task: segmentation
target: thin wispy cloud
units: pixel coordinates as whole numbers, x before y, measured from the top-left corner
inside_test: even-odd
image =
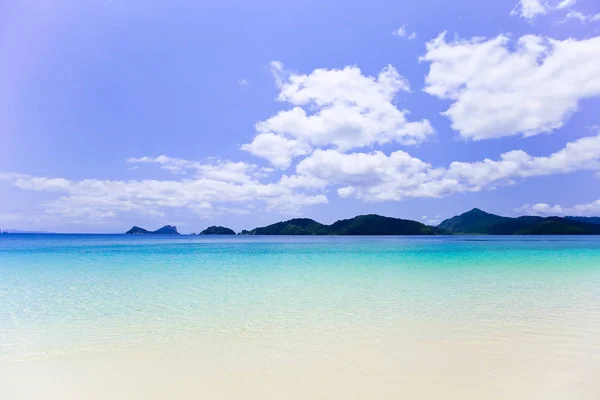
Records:
[[[582,13],[578,11],[573,10],[566,14],[565,20],[561,22],[565,22],[568,20],[577,20],[582,23],[584,24],[592,22],[600,22],[600,13],[587,15]]]
[[[537,17],[555,12],[572,8],[576,4],[576,0],[563,0],[558,2],[554,1],[526,0],[519,0],[509,15],[514,16],[518,16],[532,23]]]
[[[402,25],[402,26],[392,32],[393,35],[399,37],[404,38],[408,40],[414,40],[417,36],[416,32],[411,32],[407,31],[406,26],[407,25]]]
[[[576,4],[576,0],[563,0],[554,8],[558,10],[559,10],[571,7]]]
[[[558,204],[553,205],[546,203],[526,204],[517,209],[516,211],[527,214],[545,216],[563,216],[567,215],[572,216],[596,216],[600,214],[600,199],[591,202],[579,204],[572,206],[565,206]]]
[[[541,15],[545,15],[549,10],[549,9],[545,3],[538,0],[520,0],[510,13],[510,15],[515,16],[519,16],[530,21]]]

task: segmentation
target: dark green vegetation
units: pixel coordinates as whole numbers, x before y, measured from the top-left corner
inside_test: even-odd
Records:
[[[373,214],[357,216],[349,219],[339,220],[329,226],[307,218],[297,218],[249,230],[243,230],[239,235],[438,235],[461,234],[508,235],[593,235],[600,234],[600,217],[541,217],[537,216],[505,217],[491,214],[476,208],[467,212],[444,221],[437,226],[429,226],[417,221],[386,217]],[[167,225],[155,231],[149,231],[136,226],[125,233],[129,234],[179,234],[175,226]],[[236,235],[232,229],[221,226],[211,226],[199,234]]]
[[[600,225],[587,222],[588,218],[570,217],[550,217],[526,216],[514,218],[506,217],[490,214],[478,209],[473,210],[446,220],[441,223],[438,227],[455,234],[480,234],[503,235],[581,235],[600,234]]]
[[[571,216],[567,216],[566,219],[573,220],[586,223],[595,224],[600,224],[600,217],[587,217]]]
[[[259,227],[250,231],[244,230],[240,233],[243,235],[318,235],[325,234],[323,229],[327,226],[310,219],[304,218],[296,218],[288,221],[280,222],[264,227]]]
[[[170,234],[179,235],[179,231],[178,233],[176,226],[166,225],[161,228],[155,231],[149,231],[145,229],[136,226],[132,227],[129,231],[126,232],[126,234]]]
[[[509,218],[487,213],[477,208],[475,208],[470,211],[443,221],[438,227],[453,233],[479,233],[483,234],[488,232],[491,226],[501,223],[509,221]]]
[[[293,219],[288,221],[280,222],[264,227],[256,228],[250,231],[243,230],[240,234],[247,235],[431,235],[442,234],[445,232],[438,228],[425,225],[420,222],[380,216],[371,214],[358,216],[350,219],[340,220],[330,225],[325,225],[310,219]]]
[[[199,233],[202,235],[234,235],[237,233],[231,229],[226,227],[220,226],[211,226]]]
[[[442,229],[426,225],[416,221],[386,217],[373,214],[356,216],[350,219],[342,220],[336,222],[330,226],[330,234],[339,235],[433,235],[446,233]]]

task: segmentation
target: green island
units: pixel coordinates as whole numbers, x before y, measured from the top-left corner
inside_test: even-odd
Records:
[[[221,226],[211,226],[206,229],[200,232],[200,235],[236,235],[235,231],[229,228]]]
[[[388,217],[372,214],[358,216],[348,219],[339,220],[330,225],[323,224],[308,218],[296,218],[249,230],[243,230],[237,235],[466,235],[470,234],[489,235],[595,235],[600,234],[600,217],[548,217],[532,216],[506,217],[493,214],[475,208],[467,212],[445,220],[437,226],[430,226],[417,221]],[[167,225],[155,231],[151,231],[135,226],[125,234],[179,234],[175,226]],[[199,234],[204,235],[236,235],[235,231],[229,228],[221,226],[210,226]]]
[[[154,231],[149,231],[143,228],[141,228],[137,226],[133,226],[130,230],[125,233],[127,234],[160,234],[165,235],[163,234],[179,235],[180,233],[178,232],[176,227],[171,225],[166,225]]]
[[[436,227],[426,225],[420,222],[370,214],[355,217],[350,219],[340,220],[330,225],[325,225],[311,219],[299,218],[273,224],[268,226],[256,228],[249,231],[244,230],[239,234],[246,235],[430,235],[445,234],[444,231]]]
[[[505,217],[488,213],[476,208],[465,213],[443,221],[438,227],[453,234],[477,234],[500,235],[591,235],[600,234],[600,218],[594,217],[590,218],[580,217],[543,217],[535,216]]]

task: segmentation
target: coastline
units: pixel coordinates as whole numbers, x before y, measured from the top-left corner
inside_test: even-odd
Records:
[[[600,391],[594,372],[600,369],[600,354],[593,350],[596,343],[576,343],[566,338],[567,345],[575,345],[569,353],[551,356],[555,341],[542,337],[535,340],[520,332],[496,332],[496,337],[485,341],[435,339],[390,335],[358,336],[313,335],[297,340],[266,338],[236,341],[216,339],[209,342],[189,341],[150,348],[86,354],[75,356],[53,356],[15,363],[0,363],[0,395],[11,400],[38,398],[53,399],[163,399],[167,398],[192,399],[203,397],[214,399],[292,399],[321,398],[333,399],[366,398],[460,399],[465,400],[487,399],[492,400],[541,398],[549,400],[571,398],[582,400],[596,400]]]

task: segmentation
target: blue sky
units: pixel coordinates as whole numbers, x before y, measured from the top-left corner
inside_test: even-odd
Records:
[[[135,224],[153,229],[168,223],[177,225],[182,232],[196,232],[216,223],[240,230],[295,216],[310,217],[326,223],[364,213],[376,213],[434,223],[475,207],[502,214],[600,215],[600,4],[592,0],[456,1],[285,2],[279,1],[59,1],[25,1],[0,3],[0,196],[0,228],[37,229],[65,232],[120,232]]]

